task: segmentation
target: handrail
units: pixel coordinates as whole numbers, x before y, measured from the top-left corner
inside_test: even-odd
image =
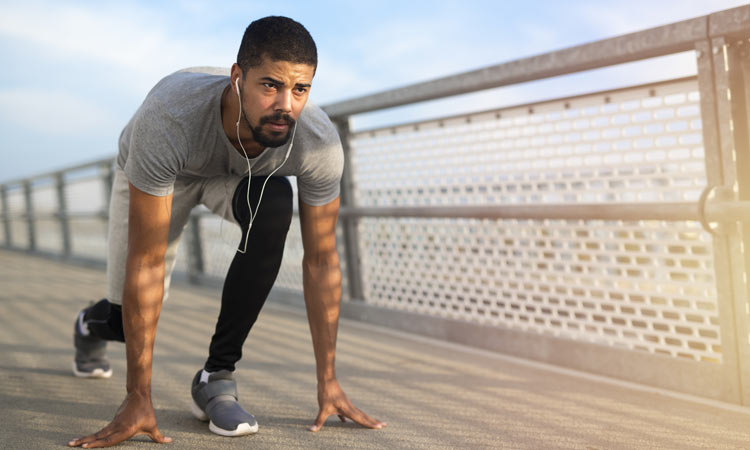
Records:
[[[340,216],[357,218],[366,217],[411,218],[489,219],[548,220],[623,220],[627,221],[648,220],[679,221],[698,221],[702,217],[698,203],[689,202],[665,203],[565,204],[489,205],[433,206],[355,207],[341,207]],[[750,201],[716,201],[705,204],[705,217],[710,222],[750,221]]]
[[[353,218],[371,217],[376,218],[434,218],[457,219],[502,219],[533,220],[620,220],[627,221],[650,220],[675,221],[699,221],[701,217],[700,204],[693,202],[646,203],[568,204],[463,205],[449,206],[341,207],[339,216]],[[722,200],[705,203],[705,219],[709,222],[725,223],[739,221],[750,221],[750,201],[732,201]],[[67,212],[66,217],[71,218],[96,217],[106,219],[108,211],[90,211],[88,212]],[[46,219],[59,218],[60,214],[55,212],[33,214],[36,219]],[[17,214],[0,215],[0,220],[7,218],[27,219],[28,215],[24,211]],[[190,215],[197,216],[213,216],[209,210],[195,210]]]
[[[22,178],[5,181],[0,184],[5,186],[18,185],[22,184],[28,181],[32,181],[36,180],[45,179],[64,173],[79,171],[86,169],[104,166],[113,164],[115,159],[114,157],[107,157],[84,163],[49,172],[45,172]]]

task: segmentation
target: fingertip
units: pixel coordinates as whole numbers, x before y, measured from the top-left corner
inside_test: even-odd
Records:
[[[317,432],[320,428],[319,426],[315,425],[314,425],[309,428],[309,431],[313,432]]]
[[[170,443],[172,442],[172,438],[168,437],[160,437],[159,439],[155,440],[153,441],[161,444]]]
[[[385,427],[386,427],[387,424],[384,422],[375,422],[373,426],[371,427],[374,429],[381,429]]]

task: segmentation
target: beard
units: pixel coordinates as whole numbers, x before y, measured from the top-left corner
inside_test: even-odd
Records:
[[[264,147],[279,147],[287,143],[295,126],[296,122],[290,115],[279,112],[275,114],[261,117],[257,126],[250,126],[251,133],[255,142]],[[283,122],[288,125],[287,132],[282,132],[268,131],[264,130],[263,125],[272,122]],[[245,121],[249,126],[250,123],[245,115]]]

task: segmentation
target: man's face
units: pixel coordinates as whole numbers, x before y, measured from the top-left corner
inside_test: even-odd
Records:
[[[311,65],[272,60],[265,58],[263,63],[259,66],[249,68],[240,83],[241,91],[242,108],[245,124],[252,132],[253,140],[264,147],[279,147],[289,140],[295,124],[307,101],[315,69]]]

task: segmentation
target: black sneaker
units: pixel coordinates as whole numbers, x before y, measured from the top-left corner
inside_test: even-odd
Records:
[[[106,340],[95,337],[90,332],[88,327],[86,314],[94,305],[90,305],[79,313],[74,324],[74,344],[76,351],[75,358],[72,365],[73,374],[77,377],[86,378],[110,378],[113,373],[106,355]]]
[[[258,425],[254,417],[245,411],[238,402],[236,383],[233,379],[232,372],[224,370],[213,373],[208,377],[208,382],[201,382],[202,370],[199,370],[193,380],[191,387],[192,400],[191,411],[196,418],[202,421],[210,421],[209,428],[215,434],[232,437],[253,434],[258,431]]]

